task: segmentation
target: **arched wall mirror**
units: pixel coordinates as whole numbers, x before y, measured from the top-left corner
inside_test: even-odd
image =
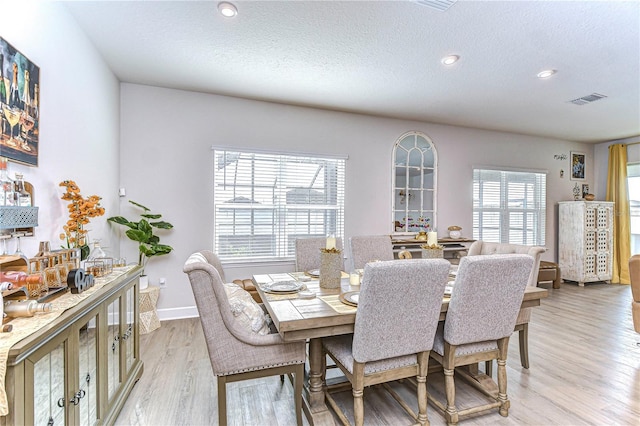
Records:
[[[393,153],[393,193],[392,200],[393,233],[400,233],[436,230],[436,216],[437,160],[437,153],[434,145],[428,136],[420,132],[411,131],[406,133],[399,137],[394,146]]]

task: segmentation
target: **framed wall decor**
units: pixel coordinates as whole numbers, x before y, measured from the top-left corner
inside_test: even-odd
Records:
[[[581,181],[585,181],[585,162],[586,154],[581,152],[570,151],[570,156],[571,180]]]
[[[39,118],[40,68],[5,40],[0,37],[0,156],[5,157],[13,161],[32,166],[38,166],[39,138]]]

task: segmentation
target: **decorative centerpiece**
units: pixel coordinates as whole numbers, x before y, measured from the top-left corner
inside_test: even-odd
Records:
[[[325,249],[320,249],[321,255],[321,260],[319,272],[319,283],[321,288],[326,288],[331,289],[340,288],[341,279],[342,251],[336,248],[336,240],[334,236],[328,236]]]
[[[86,259],[90,251],[86,235],[88,231],[84,227],[89,223],[91,218],[104,215],[105,210],[100,204],[101,197],[96,195],[92,195],[86,198],[80,194],[80,189],[74,181],[70,180],[65,180],[58,185],[64,187],[66,192],[62,195],[61,199],[69,202],[68,207],[69,215],[69,219],[63,227],[64,233],[60,233],[60,239],[67,242],[61,247],[68,249],[76,248],[80,249],[82,260]]]
[[[437,244],[424,244],[420,246],[422,250],[422,258],[443,258],[443,252],[444,247]]]

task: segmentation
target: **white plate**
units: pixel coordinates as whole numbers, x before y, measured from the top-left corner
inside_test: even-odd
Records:
[[[263,288],[264,292],[277,293],[287,293],[296,292],[300,290],[303,286],[303,284],[298,282],[292,281],[283,281],[266,284]]]
[[[304,273],[313,278],[319,278],[319,269],[316,269],[314,270],[307,271]]]

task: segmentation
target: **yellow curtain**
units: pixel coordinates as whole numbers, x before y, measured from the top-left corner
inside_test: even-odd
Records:
[[[614,144],[609,146],[609,156],[607,190],[606,200],[615,202],[614,209],[614,225],[613,242],[614,246],[612,264],[612,282],[618,282],[624,284],[630,284],[630,278],[628,266],[628,262],[630,257],[630,214],[628,192],[627,169],[627,146],[624,144]]]

